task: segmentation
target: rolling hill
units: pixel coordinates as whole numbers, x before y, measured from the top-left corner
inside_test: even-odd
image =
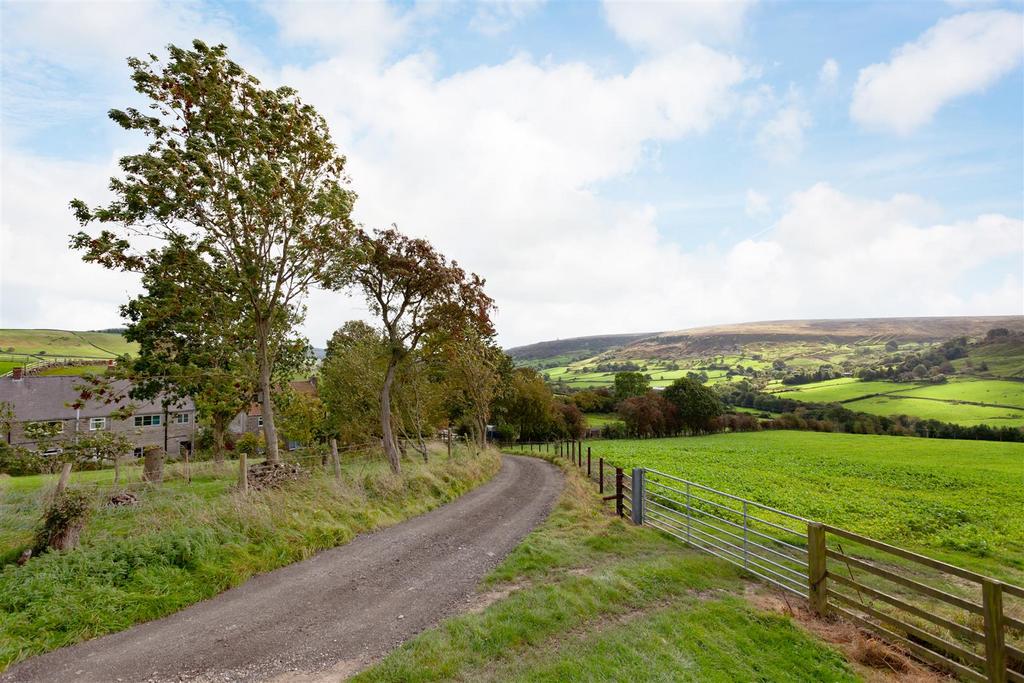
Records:
[[[802,401],[845,403],[850,409],[882,415],[905,414],[965,424],[1024,425],[1024,337],[1017,335],[977,344],[994,327],[1024,332],[1024,316],[955,317],[772,321],[702,327],[644,335],[611,335],[544,342],[508,350],[517,363],[537,368],[556,387],[571,390],[612,385],[616,371],[637,370],[649,375],[653,388],[661,387],[694,372],[710,385],[747,379],[763,391]],[[944,368],[950,379],[939,388],[932,375],[916,381],[858,381],[858,369],[883,365],[895,357],[923,356],[940,348],[945,341],[964,337],[973,341],[966,353]],[[829,367],[829,378],[823,381],[782,382],[786,374],[812,373]]]

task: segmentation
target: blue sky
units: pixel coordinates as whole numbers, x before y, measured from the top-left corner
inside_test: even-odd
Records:
[[[427,237],[485,278],[499,305],[499,332],[506,345],[580,334],[677,329],[700,324],[781,318],[1024,313],[1024,27],[1022,2],[844,2],[594,3],[534,1],[480,3],[54,3],[3,2],[2,194],[0,247],[0,326],[90,329],[118,324],[117,307],[136,289],[134,280],[79,263],[65,245],[75,226],[65,206],[72,196],[100,202],[118,156],[141,146],[106,119],[106,109],[137,103],[123,59],[196,38],[228,44],[234,58],[270,85],[291,84],[327,117],[340,150],[348,155],[360,222],[372,227],[396,222],[402,230]],[[363,315],[358,298],[318,292],[309,298],[306,331],[317,345],[347,318]]]

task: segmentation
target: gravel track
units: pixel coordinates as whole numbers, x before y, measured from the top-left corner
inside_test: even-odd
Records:
[[[562,474],[551,464],[529,457],[504,456],[502,468],[490,482],[435,510],[392,527],[360,536],[346,545],[319,553],[315,557],[251,579],[246,584],[161,619],[26,660],[0,675],[0,681],[75,681],[104,683],[146,681],[248,681],[303,682],[340,679],[360,669],[419,632],[468,607],[478,584],[552,509],[562,488]]]

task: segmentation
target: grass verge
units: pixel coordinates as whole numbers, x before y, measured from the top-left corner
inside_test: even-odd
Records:
[[[310,557],[318,551],[344,544],[360,533],[391,525],[444,504],[488,480],[498,469],[501,461],[494,452],[477,457],[435,455],[429,463],[408,461],[400,478],[392,475],[383,464],[349,470],[340,483],[323,472],[278,490],[253,493],[243,499],[232,490],[234,469],[193,480],[191,486],[180,480],[142,490],[140,504],[129,507],[101,507],[92,514],[78,549],[65,553],[49,552],[21,566],[8,562],[0,571],[0,671],[27,657],[158,618],[240,584],[255,575]],[[39,514],[46,491],[39,486],[19,486],[16,478],[0,483],[0,516],[2,520],[0,557],[12,560],[29,542],[31,528]]]
[[[685,547],[648,528],[636,528],[606,512],[592,486],[573,469],[556,462],[566,470],[566,490],[549,519],[526,538],[483,583],[479,610],[450,619],[412,640],[353,679],[361,682],[492,681],[588,681],[611,680],[693,681],[837,681],[856,680],[856,675],[841,654],[794,624],[789,618],[752,607],[743,597],[746,584],[732,566]]]

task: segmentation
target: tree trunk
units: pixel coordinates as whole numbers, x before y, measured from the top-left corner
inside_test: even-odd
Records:
[[[158,447],[150,447],[145,449],[144,453],[143,474],[143,479],[148,482],[158,484],[162,483],[163,468],[164,460],[164,451]]]
[[[383,437],[383,445],[386,457],[393,473],[399,474],[401,470],[400,455],[395,440],[392,423],[391,408],[391,388],[393,383],[397,362],[392,358],[389,362],[385,379],[381,394],[381,422]]]
[[[226,428],[228,421],[222,416],[215,414],[212,418],[213,442],[213,451],[214,461],[218,469],[223,465],[225,457],[225,440]]]
[[[72,469],[72,463],[66,461],[62,466],[61,474],[55,492],[55,496],[59,497],[67,487]]]
[[[265,321],[257,324],[259,348],[259,377],[262,406],[263,428],[265,440],[267,462],[275,464],[279,462],[279,455],[277,435],[273,409],[272,398],[271,372],[269,352],[269,324]]]
[[[120,483],[120,477],[121,473],[120,466],[121,456],[119,453],[114,455],[114,467],[115,471],[114,484],[117,485]]]

